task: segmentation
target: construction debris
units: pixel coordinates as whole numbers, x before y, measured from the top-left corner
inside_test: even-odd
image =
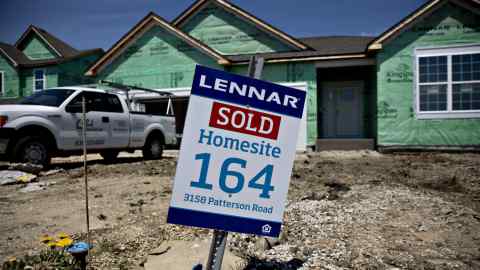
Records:
[[[45,190],[46,188],[49,184],[46,182],[37,182],[33,183],[29,183],[24,187],[19,190],[20,192],[25,193],[33,192],[38,191]]]
[[[7,185],[12,184],[27,183],[31,182],[37,178],[37,176],[32,174],[21,171],[15,170],[2,170],[4,171],[0,171],[0,185]]]
[[[39,175],[42,170],[43,170],[43,166],[41,165],[34,164],[28,163],[13,163],[9,165],[9,170],[16,170],[29,173],[32,174]]]

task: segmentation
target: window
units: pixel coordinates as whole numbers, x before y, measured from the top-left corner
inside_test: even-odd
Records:
[[[434,48],[424,48],[416,49],[416,111],[418,119],[446,118],[467,118],[480,117],[480,45],[474,45],[472,46],[465,46]]]
[[[36,91],[42,90],[46,88],[46,83],[45,70],[41,69],[37,69],[33,71],[33,90]]]
[[[4,78],[4,72],[2,71],[0,71],[0,95],[4,95],[4,83],[5,85]]]
[[[123,113],[123,109],[120,101],[118,97],[114,95],[110,94],[106,94],[105,97],[106,107],[106,111],[110,112]]]
[[[93,111],[108,112],[123,113],[123,108],[121,103],[117,96],[111,94],[107,94],[95,92],[83,92],[75,97],[68,105],[81,105],[82,101],[82,96],[85,96],[86,104],[88,110]]]
[[[38,105],[58,107],[72,94],[76,91],[75,90],[63,89],[49,89],[49,90],[37,92],[21,100],[18,104],[29,105]]]

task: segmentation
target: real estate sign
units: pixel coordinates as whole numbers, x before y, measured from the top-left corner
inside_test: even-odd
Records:
[[[175,177],[171,203],[167,219],[169,223],[229,231],[277,237],[280,231],[283,214],[296,148],[297,137],[302,116],[306,93],[303,91],[259,80],[228,73],[200,66],[197,66],[194,77],[178,163]]]

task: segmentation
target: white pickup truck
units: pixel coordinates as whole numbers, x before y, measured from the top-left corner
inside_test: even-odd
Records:
[[[0,105],[0,154],[4,160],[20,162],[26,162],[48,166],[52,157],[73,155],[80,154],[83,148],[82,129],[82,97],[85,96],[86,106],[87,148],[89,153],[95,152],[100,154],[106,161],[113,161],[122,150],[131,152],[137,149],[141,149],[145,159],[156,159],[161,157],[165,147],[175,146],[177,142],[175,131],[175,120],[173,116],[155,115],[131,111],[123,95],[104,90],[76,87],[60,87],[37,92],[14,105]]]

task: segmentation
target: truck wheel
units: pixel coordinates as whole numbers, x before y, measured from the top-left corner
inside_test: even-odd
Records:
[[[100,152],[100,154],[104,160],[108,163],[112,163],[112,162],[116,161],[117,158],[119,154],[119,151],[102,151],[104,152]]]
[[[27,163],[37,164],[46,167],[50,164],[51,159],[50,154],[48,150],[48,144],[43,140],[39,137],[27,136],[20,139],[17,143],[14,149],[14,156],[16,161]]]
[[[143,155],[144,159],[159,159],[162,157],[163,151],[163,141],[158,137],[154,136],[150,136],[147,140],[142,150]]]

